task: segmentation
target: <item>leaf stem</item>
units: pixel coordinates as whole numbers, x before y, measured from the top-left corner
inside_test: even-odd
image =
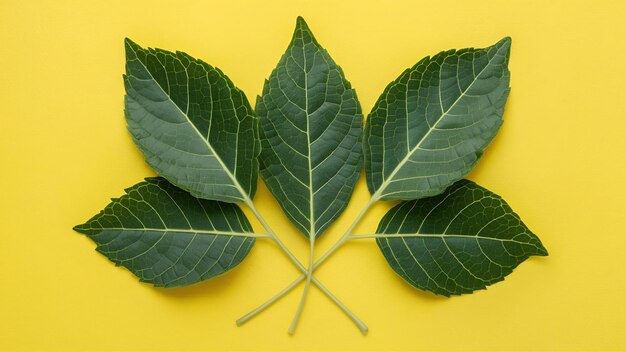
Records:
[[[356,227],[374,203],[376,203],[378,199],[377,194],[374,194],[362,209],[353,222],[340,239],[327,251],[324,254],[320,259],[316,261],[312,269],[315,270],[325,261],[340,247],[348,240],[349,240],[355,227]]]
[[[304,279],[304,275],[303,275],[295,280],[281,291],[270,299],[253,310],[240,318],[235,322],[239,327],[266,309],[297,286]],[[336,304],[340,307],[345,314],[352,320],[364,336],[368,333],[368,328],[366,324],[351,311],[319,281],[313,275],[312,282]]]
[[[251,319],[274,303],[279,299],[296,287],[302,280],[298,279],[294,280],[293,282],[267,301],[243,316],[236,321],[236,325],[240,326],[244,324]]]
[[[271,238],[271,236],[269,234],[265,233],[241,233],[240,237],[244,237],[263,238]],[[236,236],[238,235],[234,235],[232,236]]]
[[[391,237],[399,237],[401,236],[396,236],[385,234],[359,234],[357,235],[350,235],[348,239],[349,240],[368,239],[376,238]]]
[[[353,313],[340,301],[332,294],[328,290],[328,289],[319,282],[316,283],[317,279],[313,276],[312,278],[312,282],[317,285],[319,289],[323,292],[336,304],[340,307],[343,311],[353,322],[359,329],[363,335],[367,335],[368,331],[368,328],[366,324]]]
[[[314,249],[316,234],[314,233],[310,233],[310,245],[309,264],[308,269],[306,273],[306,281],[302,296],[300,302],[293,320],[288,332],[291,336],[294,334],[305,304],[308,293],[310,286],[313,271],[314,261]]]
[[[368,239],[385,238],[397,238],[420,237],[443,237],[443,234],[416,233],[398,233],[394,234],[361,234],[353,235],[349,236],[348,240]],[[459,235],[449,234],[452,236],[463,237],[463,235]],[[470,236],[473,238],[480,238],[480,236]]]
[[[308,271],[286,246],[269,226],[252,202],[250,198],[246,198],[245,203],[247,205],[264,228],[267,233],[267,237],[277,244],[281,249],[303,274],[297,279],[271,299],[236,321],[238,326],[242,325],[275,302],[297,286],[300,282],[306,278],[304,273],[308,273]],[[316,278],[311,275],[311,282],[321,290],[325,294],[355,323],[362,333],[367,334],[367,327],[360,318],[353,313]],[[314,260],[312,254],[310,260]],[[314,251],[311,247],[311,253]]]
[[[352,232],[373,204],[377,202],[379,198],[379,191],[373,195],[360,212],[342,237],[310,267],[314,271],[325,261],[339,248],[347,241],[353,237]],[[245,322],[264,310],[279,299],[285,295],[306,278],[308,277],[304,273],[295,280],[284,289],[264,303],[256,309],[247,314],[243,318]],[[337,303],[333,298],[335,296],[329,295],[329,298],[339,305],[342,310],[350,317],[365,335],[367,332],[367,326],[363,325],[359,326],[359,322],[363,323],[355,316],[342,304]],[[315,282],[317,281],[313,276],[313,283],[324,292],[320,285]]]
[[[306,269],[300,262],[286,246],[269,226],[265,220],[259,212],[250,198],[246,197],[245,203],[250,209],[261,224],[269,236],[280,248],[299,269],[299,270],[306,273]]]

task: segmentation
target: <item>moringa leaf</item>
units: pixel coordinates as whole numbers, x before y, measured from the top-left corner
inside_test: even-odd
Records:
[[[378,100],[369,116],[365,127],[363,144],[367,185],[374,199],[392,200],[396,199],[407,200],[436,195],[469,172],[482,154],[483,150],[495,136],[502,122],[501,118],[509,91],[509,72],[507,68],[510,48],[510,38],[504,38],[493,46],[483,49],[467,49],[446,51],[423,59],[388,85]]]
[[[293,224],[308,237],[317,238],[336,220],[346,207],[358,178],[362,163],[360,140],[362,119],[361,108],[354,90],[345,78],[342,70],[316,40],[304,20],[299,16],[291,43],[266,82],[262,94],[257,100],[256,110],[260,116],[262,149],[261,156],[261,176]]]
[[[404,202],[394,207],[384,216],[379,225],[377,233],[385,235],[377,239],[377,244],[393,270],[414,287],[447,296],[469,293],[500,281],[529,256],[544,256],[548,254],[538,237],[529,230],[501,197],[468,180],[460,180],[439,196]]]
[[[162,178],[149,178],[126,190],[127,194],[118,199],[114,199],[105,209],[84,224],[76,226],[75,230],[88,236],[98,245],[97,250],[116,264],[126,267],[143,281],[162,287],[172,287],[188,285],[217,276],[237,266],[248,254],[255,241],[251,226],[243,213],[237,205],[195,198],[188,193],[174,186]]]
[[[147,162],[163,177],[197,197],[228,202],[238,202],[253,198],[256,189],[258,173],[257,157],[260,149],[258,138],[258,122],[244,94],[220,70],[182,52],[175,53],[159,49],[145,49],[126,38],[125,114],[129,130],[135,142],[146,158]]]

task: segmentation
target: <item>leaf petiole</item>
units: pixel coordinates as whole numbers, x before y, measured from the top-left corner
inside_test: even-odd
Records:
[[[311,266],[311,272],[315,270],[333,254],[338,249],[346,242],[354,237],[355,237],[352,232],[373,204],[379,200],[377,193],[371,197],[342,237]],[[252,311],[248,313],[238,320],[237,323],[239,326],[263,311],[278,300],[284,296],[300,283],[308,277],[304,273],[277,294]],[[317,281],[313,276],[313,283],[324,292],[355,322],[363,334],[367,334],[367,327],[339,301],[334,299],[330,292],[325,291],[316,281]]]
[[[305,277],[303,274],[273,297],[261,305],[237,320],[236,323],[239,327],[251,319],[266,309],[301,283]],[[340,307],[345,314],[355,323],[363,335],[367,334],[369,329],[365,323],[352,312],[339,300],[320,282],[313,275],[312,282],[336,304]]]
[[[282,251],[298,268],[304,274],[280,292],[275,298],[271,299],[236,321],[237,325],[240,326],[264,310],[280,298],[290,291],[307,277],[304,273],[309,272],[286,246],[269,226],[257,209],[251,199],[247,198],[245,203],[255,216],[264,228],[267,233],[267,237],[277,244]],[[311,274],[311,282],[316,286],[347,315],[357,326],[363,334],[367,333],[368,329],[361,319],[352,312],[318,280],[312,276],[312,272],[315,268],[313,265],[313,246],[311,246],[311,255],[310,259],[312,270],[310,270]]]
[[[306,273],[306,281],[305,286],[300,302],[293,320],[291,325],[288,331],[289,334],[294,334],[305,304],[308,293],[310,286],[312,275],[314,267],[314,257],[315,233],[310,234],[310,246],[309,265],[308,269]]]

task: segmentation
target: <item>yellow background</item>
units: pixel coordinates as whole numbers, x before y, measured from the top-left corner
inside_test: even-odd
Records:
[[[32,1],[1,1],[0,6],[0,224],[0,350],[462,350],[626,350],[626,196],[626,2],[614,1],[418,1],[272,1],[168,2],[148,1]],[[318,277],[370,326],[370,335],[365,338],[331,302],[313,288],[296,335],[289,337],[286,332],[300,297],[301,288],[243,327],[236,327],[233,321],[292,281],[298,272],[272,243],[262,239],[239,268],[217,279],[189,287],[168,290],[151,288],[95,252],[93,243],[70,229],[103,208],[110,199],[151,173],[126,132],[123,116],[123,39],[126,35],[142,45],[184,51],[223,69],[253,102],[290,39],[297,15],[303,15],[319,40],[342,67],[358,93],[366,114],[388,82],[422,57],[448,48],[486,47],[507,34],[513,38],[511,59],[512,89],[502,130],[469,178],[503,196],[550,250],[550,257],[529,259],[503,282],[472,295],[446,299],[412,289],[390,270],[372,239],[347,244],[317,272]],[[303,261],[307,259],[307,242],[290,224],[261,182],[255,203],[272,226]],[[318,243],[318,257],[344,231],[369,196],[362,177],[347,211]],[[390,204],[378,204],[356,231],[372,231]]]

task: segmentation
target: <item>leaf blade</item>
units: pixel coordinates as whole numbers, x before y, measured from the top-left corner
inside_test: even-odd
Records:
[[[131,136],[146,158],[147,163],[169,181],[198,197],[229,202],[239,202],[254,196],[258,177],[258,156],[260,149],[258,138],[258,121],[244,94],[220,70],[181,52],[175,53],[159,49],[144,49],[127,38],[125,42],[127,63],[124,78],[126,92],[125,101],[125,115]]]
[[[255,242],[251,226],[242,211],[234,204],[199,199],[174,186],[163,178],[149,178],[127,189],[125,195],[112,201],[105,209],[82,225],[74,226],[74,230],[86,235],[97,244],[97,250],[117,265],[125,266],[143,282],[151,283],[159,287],[170,287],[185,286],[220,275],[234,268],[247,256]]]
[[[434,197],[404,202],[391,209],[381,220],[377,233],[384,236],[377,238],[378,246],[393,270],[412,286],[446,296],[470,293],[502,280],[522,262],[532,255],[542,256],[548,254],[538,237],[532,233],[502,198],[482,187],[468,180],[462,180],[457,182],[443,193]]]
[[[306,236],[319,236],[335,221],[345,208],[354,188],[362,163],[360,141],[362,114],[356,95],[340,68],[319,44],[303,19],[299,16],[291,43],[266,82],[262,94],[257,100],[257,111],[260,116],[262,149],[261,156],[261,176],[291,222]]]
[[[504,38],[493,46],[483,49],[450,50],[421,60],[388,85],[368,117],[364,132],[363,150],[365,157],[366,180],[371,194],[382,200],[398,200],[417,199],[438,194],[454,182],[464,177],[473,167],[486,147],[498,131],[509,90],[508,60],[510,49],[510,38]]]

